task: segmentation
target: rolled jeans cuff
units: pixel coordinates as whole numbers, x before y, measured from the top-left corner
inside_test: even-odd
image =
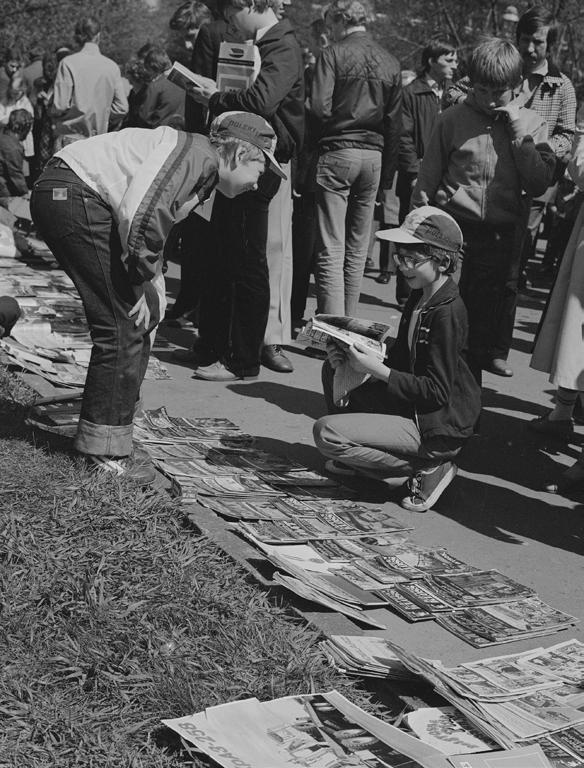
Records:
[[[80,418],[74,448],[81,453],[96,455],[121,457],[131,455],[133,447],[132,442],[133,424],[116,426],[95,424]]]

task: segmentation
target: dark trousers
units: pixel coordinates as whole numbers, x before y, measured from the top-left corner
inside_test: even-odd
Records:
[[[218,195],[215,201],[212,219],[214,241],[206,257],[200,307],[199,330],[202,344],[224,359],[229,368],[239,374],[256,375],[259,371],[259,360],[269,313],[270,291],[266,252],[269,204],[278,187],[279,179],[275,174],[267,173],[260,177],[259,189],[242,195],[234,199],[228,199]]]
[[[522,229],[518,226],[510,225],[497,227],[482,223],[465,223],[459,221],[464,235],[464,254],[459,285],[461,295],[466,306],[469,320],[469,354],[471,367],[474,371],[486,360],[498,358],[507,359],[511,345],[516,311],[521,254]]]
[[[31,199],[31,214],[35,224],[59,263],[75,284],[83,303],[93,343],[84,391],[76,446],[81,452],[101,455],[124,456],[132,453],[132,422],[141,384],[146,371],[150,350],[150,333],[160,320],[160,307],[158,294],[150,281],[143,284],[151,314],[149,328],[137,328],[128,314],[138,299],[121,259],[122,249],[116,222],[108,205],[70,169],[49,164],[35,185]]]
[[[21,312],[20,306],[14,298],[7,296],[0,296],[0,338],[10,335],[10,333],[16,322],[20,316]]]
[[[293,243],[293,276],[291,300],[291,315],[293,323],[303,319],[306,305],[311,273],[314,267],[317,226],[315,184],[314,179],[307,183],[301,197],[294,198],[293,205],[292,233]]]

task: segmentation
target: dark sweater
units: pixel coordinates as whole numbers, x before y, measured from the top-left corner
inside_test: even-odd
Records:
[[[12,133],[6,132],[0,134],[0,197],[20,196],[26,194],[28,190],[23,170],[24,156],[24,152],[22,144]]]

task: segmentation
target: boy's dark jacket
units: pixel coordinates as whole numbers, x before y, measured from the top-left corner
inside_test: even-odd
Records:
[[[278,161],[286,163],[301,149],[304,136],[304,68],[301,51],[290,22],[284,19],[266,31],[257,43],[261,58],[261,69],[255,81],[249,88],[239,91],[227,91],[213,94],[209,101],[209,110],[213,116],[226,111],[237,110],[255,113],[263,117],[272,125],[277,137],[275,156]]]
[[[467,437],[471,435],[480,412],[480,389],[465,360],[467,346],[468,326],[466,310],[453,279],[448,278],[420,312],[413,337],[411,351],[408,345],[408,331],[412,314],[421,296],[421,291],[413,291],[404,310],[395,343],[388,353],[386,363],[391,369],[387,389],[388,394],[393,402],[403,404],[404,410],[414,417],[423,439],[436,436]]]

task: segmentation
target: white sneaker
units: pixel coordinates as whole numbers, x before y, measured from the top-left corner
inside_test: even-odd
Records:
[[[412,511],[424,512],[433,507],[455,476],[457,472],[457,466],[452,462],[447,461],[432,469],[418,472],[408,482],[409,494],[401,502],[401,506],[406,509]]]

